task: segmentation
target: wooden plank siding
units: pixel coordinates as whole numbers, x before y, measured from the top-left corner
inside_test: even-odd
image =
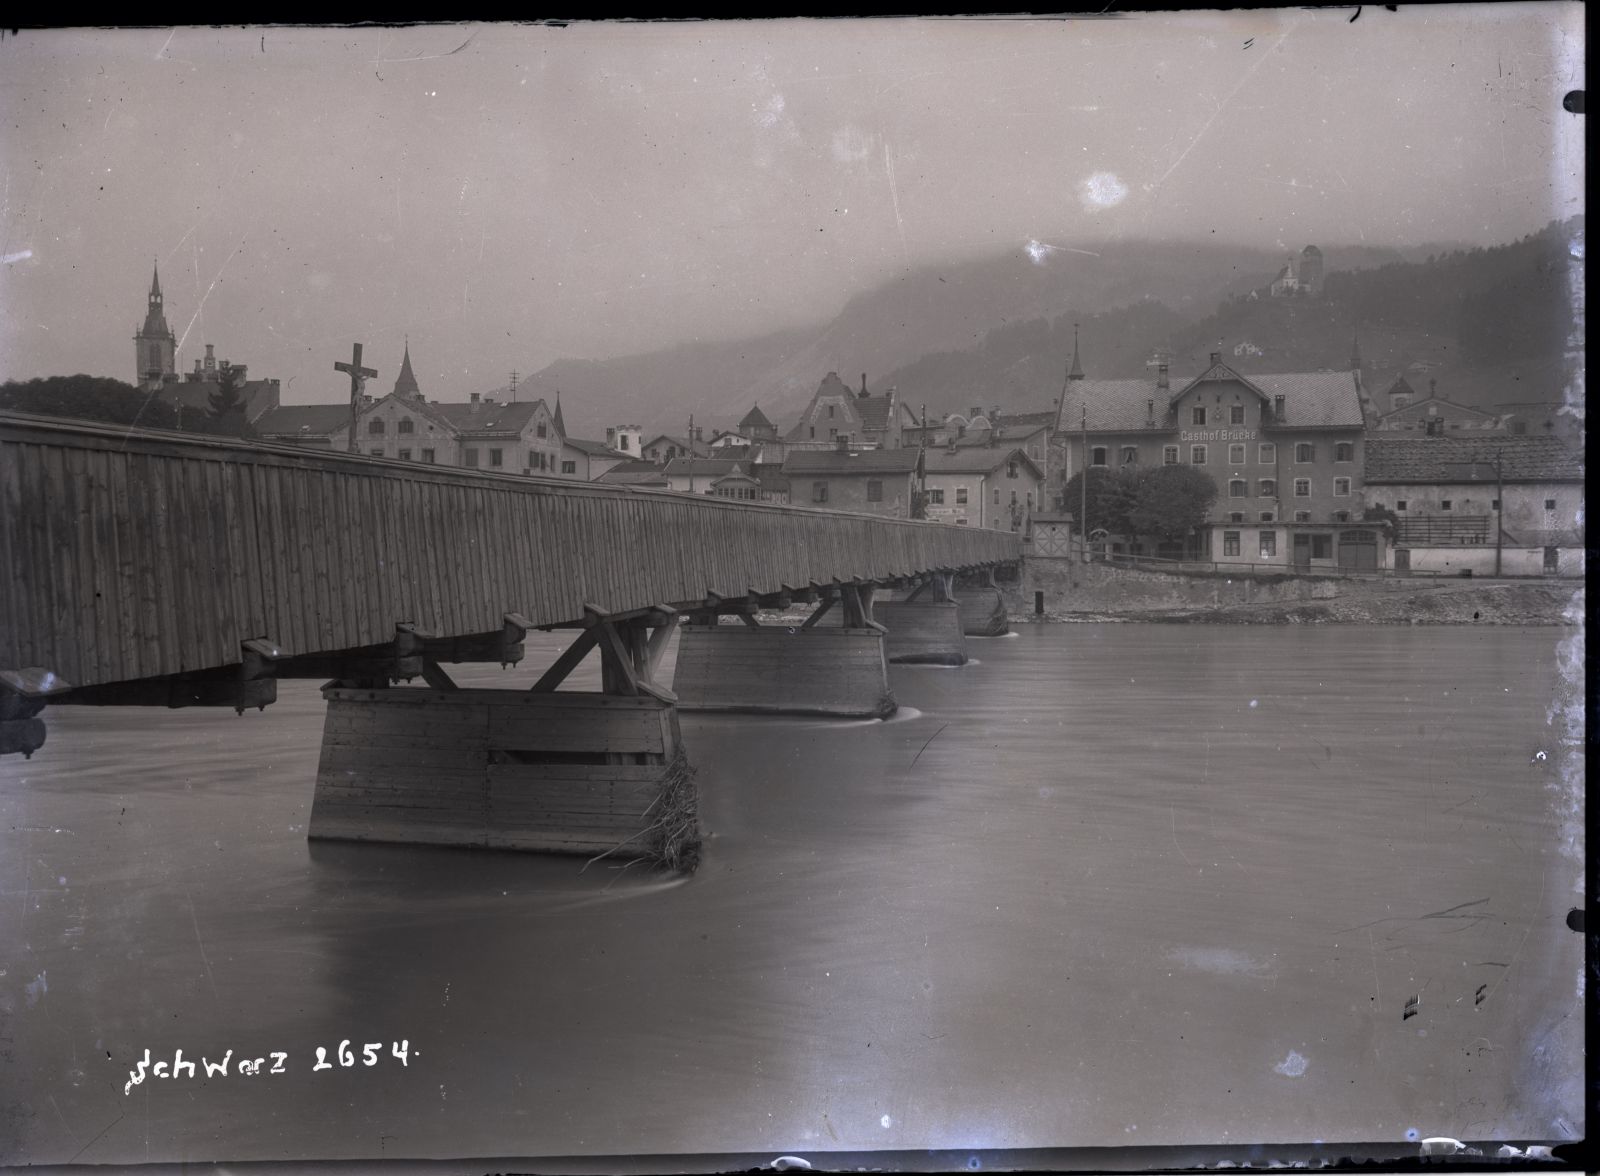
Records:
[[[1015,561],[1021,556],[1017,536],[993,531],[538,477],[434,466],[211,437],[0,413],[0,540],[9,574],[0,629],[0,668],[44,667],[76,686],[236,665],[242,639],[268,636],[290,654],[329,652],[388,641],[402,620],[444,637],[498,631],[507,610],[545,626],[581,620],[586,602],[616,613],[665,604],[686,609],[712,592],[725,597],[852,579],[878,579]]]

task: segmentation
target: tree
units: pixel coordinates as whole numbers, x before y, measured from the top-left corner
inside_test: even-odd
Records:
[[[205,420],[198,425],[197,431],[245,437],[254,436],[246,414],[246,403],[240,369],[226,365],[220,368],[217,389],[208,395],[209,413]]]
[[[1205,523],[1218,495],[1218,485],[1209,475],[1192,465],[1175,464],[1145,468],[1136,478],[1131,501],[1126,517],[1126,530],[1130,535],[1170,542],[1185,542],[1194,531]]]
[[[1075,474],[1063,487],[1063,509],[1076,517],[1081,511],[1085,516],[1080,522],[1080,528],[1085,534],[1100,530],[1120,534],[1128,531],[1128,511],[1133,499],[1135,480],[1127,473],[1104,466],[1092,466],[1087,469],[1087,507],[1084,506],[1084,473]]]
[[[177,426],[176,414],[171,406],[152,394],[116,379],[78,375],[35,378],[24,382],[8,382],[0,386],[0,409],[24,413],[81,419],[121,425],[171,429]]]

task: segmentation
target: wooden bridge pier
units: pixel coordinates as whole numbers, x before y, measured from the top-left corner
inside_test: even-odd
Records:
[[[765,596],[754,593],[734,601],[710,595],[680,632],[674,686],[684,709],[757,713],[814,714],[845,718],[889,717],[897,708],[887,677],[884,627],[872,619],[873,583],[847,582],[785,590]],[[762,624],[755,615],[761,608],[785,610],[796,602],[817,605],[808,618],[799,625]],[[720,624],[721,615],[737,615],[741,624]],[[838,623],[819,623],[835,616]]]
[[[459,688],[431,658],[424,661],[426,688],[333,681],[322,690],[328,705],[309,832],[311,838],[433,844],[654,860],[671,868],[693,870],[701,850],[697,792],[681,739],[674,694],[654,681],[660,658],[679,616],[667,605],[613,615],[590,605],[575,641],[527,691]],[[579,663],[596,647],[601,657],[602,691],[558,691]]]
[[[968,660],[959,608],[952,591],[953,572],[937,570],[922,579],[904,600],[882,602],[878,606],[878,617],[886,628],[886,655],[889,662],[961,666]]]

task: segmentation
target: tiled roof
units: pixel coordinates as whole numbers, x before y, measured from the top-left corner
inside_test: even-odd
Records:
[[[531,419],[540,400],[506,403],[494,403],[483,401],[476,403],[451,403],[429,402],[429,407],[435,410],[451,427],[467,437],[484,434],[519,434]]]
[[[350,410],[348,404],[320,405],[280,406],[265,413],[253,425],[259,435],[272,437],[327,436],[349,424]]]
[[[1026,426],[1030,428],[1044,427],[1053,428],[1056,422],[1056,413],[1054,409],[1028,413],[1003,413],[1001,417],[1003,428]]]
[[[757,404],[740,420],[739,425],[740,430],[751,430],[762,427],[773,428],[772,422],[762,412]]]
[[[900,413],[902,426],[917,423],[903,402],[896,397],[886,394],[881,396],[857,397],[854,404],[861,417],[863,430],[883,431],[888,428],[891,422],[891,407]]]
[[[1002,425],[975,434],[971,433],[956,439],[956,446],[961,447],[979,447],[1003,443],[1014,443],[1032,438],[1047,428],[1044,423],[1021,425],[1011,423],[1014,418],[1007,417]],[[1048,415],[1053,419],[1054,413]]]
[[[1070,381],[1062,402],[1058,428],[1070,434],[1082,428],[1082,407],[1087,406],[1089,431],[1140,431],[1149,427],[1150,413],[1149,402],[1153,400],[1156,428],[1176,428],[1176,423],[1167,406],[1190,382],[1171,377],[1169,388],[1158,388],[1155,377],[1128,379],[1087,379]],[[1284,420],[1275,423],[1290,427],[1362,427],[1364,421],[1352,374],[1341,370],[1268,374],[1245,374],[1240,377],[1261,390],[1270,401],[1278,395],[1284,395]]]
[[[1412,416],[1427,417],[1429,407],[1437,409],[1437,416],[1447,420],[1452,417],[1484,420],[1489,421],[1496,419],[1495,414],[1466,405],[1456,403],[1441,396],[1429,396],[1382,414],[1379,419],[1384,421]]]
[[[1451,437],[1370,438],[1365,442],[1365,483],[1434,483],[1495,482],[1495,455],[1500,454],[1502,476],[1506,482],[1584,481],[1582,455],[1553,437],[1511,435],[1479,438]]]
[[[630,455],[622,453],[607,446],[602,442],[568,437],[563,439],[565,446],[573,448],[589,457],[612,457],[625,461],[633,461]]]
[[[843,454],[835,450],[796,450],[789,453],[783,465],[784,474],[791,477],[818,474],[900,474],[913,472],[917,467],[919,449],[888,449],[854,450]]]
[[[929,449],[926,453],[926,471],[929,475],[962,473],[973,474],[988,473],[1007,464],[1013,457],[1028,465],[1036,474],[1040,472],[1036,464],[1020,449],[1013,446],[996,446],[990,447],[958,446],[953,453],[947,449]]]
[[[735,466],[743,464],[740,458],[701,458],[679,457],[671,460],[665,468],[664,474],[669,477],[720,477],[730,473]]]
[[[648,462],[633,460],[621,463],[595,478],[596,482],[666,487],[667,483],[663,470]]]

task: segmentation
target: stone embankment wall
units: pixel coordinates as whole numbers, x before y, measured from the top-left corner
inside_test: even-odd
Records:
[[[1390,578],[1345,578],[1281,575],[1275,576],[1188,575],[1119,568],[1101,564],[1075,565],[1063,559],[1025,559],[1019,583],[1004,586],[1007,607],[1014,622],[1093,619],[1238,623],[1484,623],[1525,625],[1582,623],[1583,584],[1568,580],[1497,581]],[[1035,617],[1035,592],[1044,592],[1045,617]]]

